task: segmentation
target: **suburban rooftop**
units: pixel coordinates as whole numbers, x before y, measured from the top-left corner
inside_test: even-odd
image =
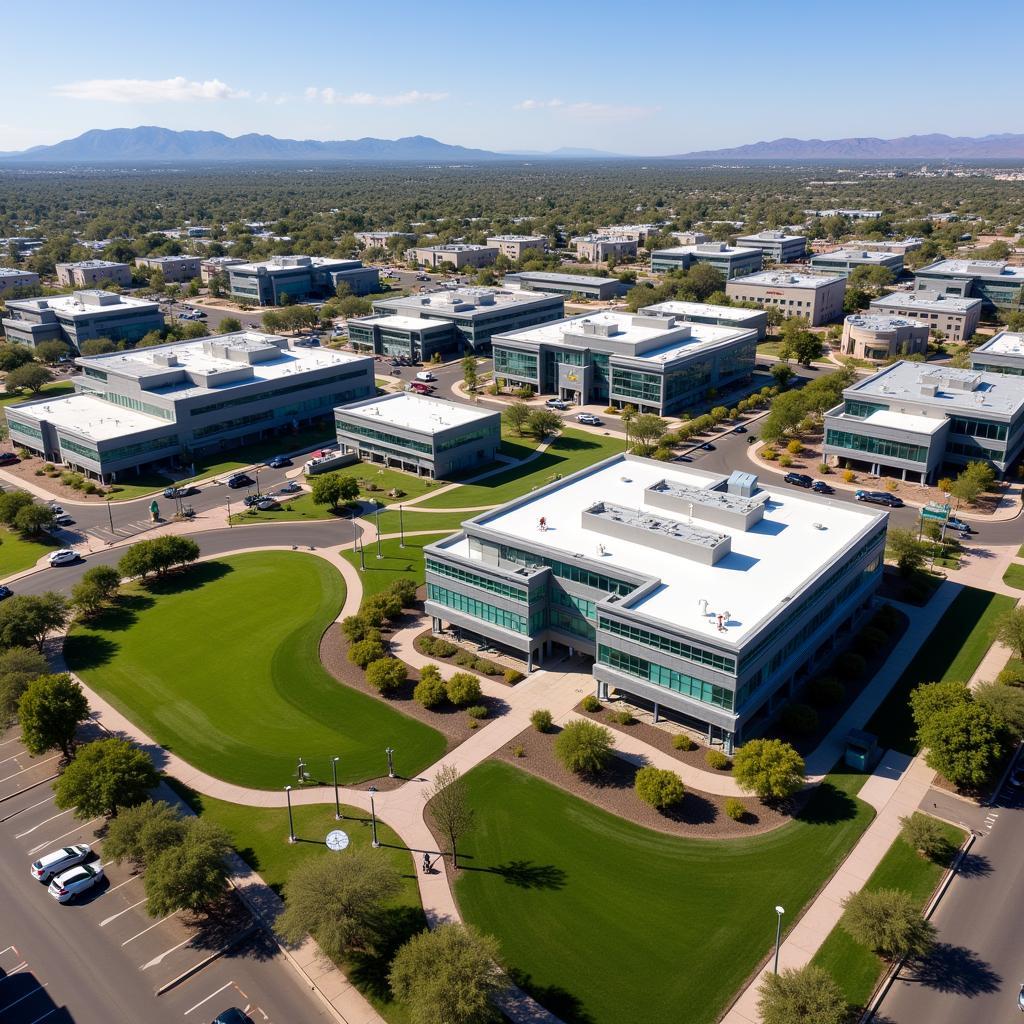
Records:
[[[84,289],[70,294],[13,300],[7,302],[9,309],[19,309],[52,310],[60,315],[71,316],[92,315],[102,310],[127,309],[158,309],[157,302],[102,290]]]
[[[517,234],[506,234],[502,235],[493,235],[488,237],[488,241],[504,241],[513,242],[536,241],[545,240],[546,236],[538,234],[529,235]]]
[[[127,265],[120,262],[100,259],[88,259],[83,261],[63,262],[55,265],[59,267],[89,269],[97,269],[111,267],[123,267]]]
[[[411,317],[398,314],[381,313],[352,319],[351,323],[363,325],[376,325],[382,327],[390,327],[401,330],[421,330],[433,327],[450,327],[450,321],[426,317]]]
[[[1003,330],[974,350],[975,354],[985,352],[996,354],[1020,356],[1024,354],[1024,333]]]
[[[297,269],[306,267],[313,268],[318,268],[326,266],[357,266],[361,262],[357,259],[296,255],[276,255],[266,260],[236,265],[231,268],[232,272],[243,272],[257,271],[262,268],[271,271],[279,271]]]
[[[783,230],[769,229],[737,238],[737,242],[762,241],[776,241],[805,240],[807,236],[799,235],[792,235]]]
[[[820,288],[846,279],[838,275],[818,274],[771,270],[766,270],[747,275],[734,278],[728,284],[744,284],[793,288]]]
[[[684,318],[688,316],[710,316],[725,317],[739,321],[756,320],[764,317],[764,311],[760,309],[752,309],[740,306],[726,306],[704,303],[679,300],[668,300],[640,308],[640,313],[677,315]]]
[[[432,434],[494,416],[495,412],[409,392],[400,392],[341,407],[339,411],[346,416],[351,415],[378,420],[385,424]]]
[[[656,250],[651,255],[676,254],[688,253],[694,255],[732,255],[754,253],[760,253],[759,248],[751,247],[732,246],[725,242],[715,242],[711,241]]]
[[[869,250],[851,247],[845,247],[830,252],[817,254],[811,260],[828,260],[833,259],[848,260],[853,259],[868,263],[881,263],[891,259],[898,254],[883,251]]]
[[[853,327],[863,328],[871,330],[894,330],[901,327],[928,327],[926,322],[908,318],[883,314],[863,313],[849,314],[845,319]]]
[[[484,313],[500,308],[541,302],[555,298],[561,300],[561,296],[552,293],[507,289],[464,286],[452,289],[446,289],[375,301],[373,306],[378,310],[392,310],[399,312],[423,309],[431,309],[441,313]]]
[[[1024,279],[1024,267],[1009,266],[1005,261],[999,260],[944,259],[920,268],[915,273],[919,276],[926,276],[930,273],[945,274],[957,276],[990,278],[1004,276]]]
[[[982,298],[968,298],[951,295],[933,290],[920,290],[909,292],[894,292],[872,300],[870,305],[878,307],[886,306],[937,312],[952,312],[965,313],[983,302]]]
[[[19,418],[27,418],[37,421],[47,421],[56,427],[95,441],[102,441],[170,425],[167,420],[116,405],[87,393],[76,393],[65,397],[21,403],[10,410]]]
[[[492,248],[486,245],[465,243],[449,243],[430,246],[420,246],[418,248],[424,251],[447,252],[476,251]]]
[[[538,281],[561,284],[569,284],[577,282],[587,285],[596,286],[606,284],[610,282],[617,282],[617,278],[542,271],[522,271],[514,273],[506,274],[505,281],[527,278]]]

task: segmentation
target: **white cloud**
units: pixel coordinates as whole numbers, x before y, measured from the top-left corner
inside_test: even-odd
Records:
[[[515,105],[515,109],[524,110],[532,110],[563,107],[564,104],[562,100],[556,98],[547,100],[527,99]]]
[[[527,111],[546,110],[556,110],[567,116],[596,120],[621,120],[647,117],[661,109],[656,106],[598,103],[586,101],[568,102],[556,98],[548,99],[524,99],[515,105],[515,109]]]
[[[321,88],[309,87],[305,90],[306,100],[319,101],[328,105],[367,106],[394,107],[442,101],[448,97],[448,92],[427,92],[412,90],[397,94],[383,95],[362,92],[343,94],[330,87]]]
[[[57,95],[73,99],[119,103],[187,102],[197,100],[224,100],[248,98],[248,91],[234,89],[218,79],[203,81],[191,81],[180,76],[161,80],[129,79],[98,79],[78,81],[54,87],[53,92]]]

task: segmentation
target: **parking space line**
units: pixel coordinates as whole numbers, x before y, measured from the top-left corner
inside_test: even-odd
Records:
[[[16,1000],[3,1007],[0,1007],[0,1014],[4,1013],[16,1005],[33,996],[47,987],[47,985],[39,984],[37,987]]]
[[[39,1024],[37,1023],[44,1020],[50,1016],[60,1008],[58,1007],[54,1007],[41,1016],[37,1018],[29,1024]]]
[[[4,817],[0,818],[0,822],[4,822],[19,814],[36,808],[50,802],[53,796],[49,796],[36,803],[12,812]]]
[[[140,967],[140,970],[146,970],[153,966],[159,965],[167,955],[169,955],[189,943],[193,941],[194,937],[190,935],[179,943],[158,955]]]
[[[51,821],[55,820],[60,817],[70,813],[74,809],[68,809],[52,816],[46,819],[35,826],[21,833],[15,835],[15,839],[19,839],[30,834]]]
[[[22,960],[12,969],[5,973],[4,977],[0,978],[0,983],[10,977],[27,967],[28,965],[27,961]]]
[[[19,735],[18,737],[14,737],[8,740],[0,742],[0,746],[4,746],[15,742],[19,742],[21,738]]]
[[[4,764],[8,761],[14,760],[21,755],[16,754],[0,760],[0,764]]]
[[[123,948],[125,946],[135,939],[143,935],[172,917],[177,915],[180,911],[174,911],[174,912],[161,919],[134,935],[130,938],[121,943]]]
[[[106,918],[100,922],[100,927],[104,927],[119,917],[138,906],[146,902],[146,898],[145,898]]]
[[[6,777],[0,779],[0,783],[8,781],[26,772],[49,762],[50,761],[55,760],[61,755],[55,755],[50,758],[37,762]]]
[[[214,992],[195,1004],[183,1013],[183,1016],[186,1016],[234,984],[233,981],[229,981]]]
[[[129,878],[115,886],[114,886],[107,890],[107,892],[112,892],[124,886],[137,879],[142,877],[139,875],[133,875],[129,877]]]
[[[13,951],[16,953],[18,952],[15,946],[9,944],[9,946],[0,951],[0,956],[8,952]]]
[[[31,855],[60,840],[76,833],[79,829],[84,828],[97,821],[104,820],[102,815],[94,818],[52,840],[41,843],[29,850],[28,853]]]

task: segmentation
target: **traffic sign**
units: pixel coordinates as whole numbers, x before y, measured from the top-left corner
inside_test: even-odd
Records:
[[[936,521],[944,522],[949,518],[951,511],[951,506],[947,504],[929,503],[921,509],[921,518]]]
[[[348,834],[342,830],[333,830],[327,834],[325,842],[327,847],[331,850],[337,852],[344,851],[349,845],[350,840]]]

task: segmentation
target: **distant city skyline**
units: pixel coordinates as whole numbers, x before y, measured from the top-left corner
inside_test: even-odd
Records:
[[[143,8],[112,9],[105,17],[83,16],[79,6],[62,0],[44,7],[18,6],[4,13],[9,38],[27,45],[12,46],[0,74],[9,101],[0,114],[0,152],[53,143],[91,129],[146,125],[327,140],[424,134],[455,144],[498,151],[549,150],[570,146],[652,157],[778,138],[890,137],[934,132],[971,136],[1024,130],[1024,86],[1010,75],[999,76],[999,103],[992,103],[993,77],[980,73],[976,60],[992,53],[993,38],[1012,40],[1024,26],[1024,5],[998,0],[985,6],[983,18],[964,19],[962,6],[936,0],[926,9],[871,0],[839,7],[802,0],[739,0],[715,8],[655,2],[636,9],[605,1],[545,3],[526,0],[513,10],[453,0],[440,7],[404,2],[358,8],[312,0],[287,10],[263,0],[250,0],[241,19],[238,7],[185,1],[171,16]]]

